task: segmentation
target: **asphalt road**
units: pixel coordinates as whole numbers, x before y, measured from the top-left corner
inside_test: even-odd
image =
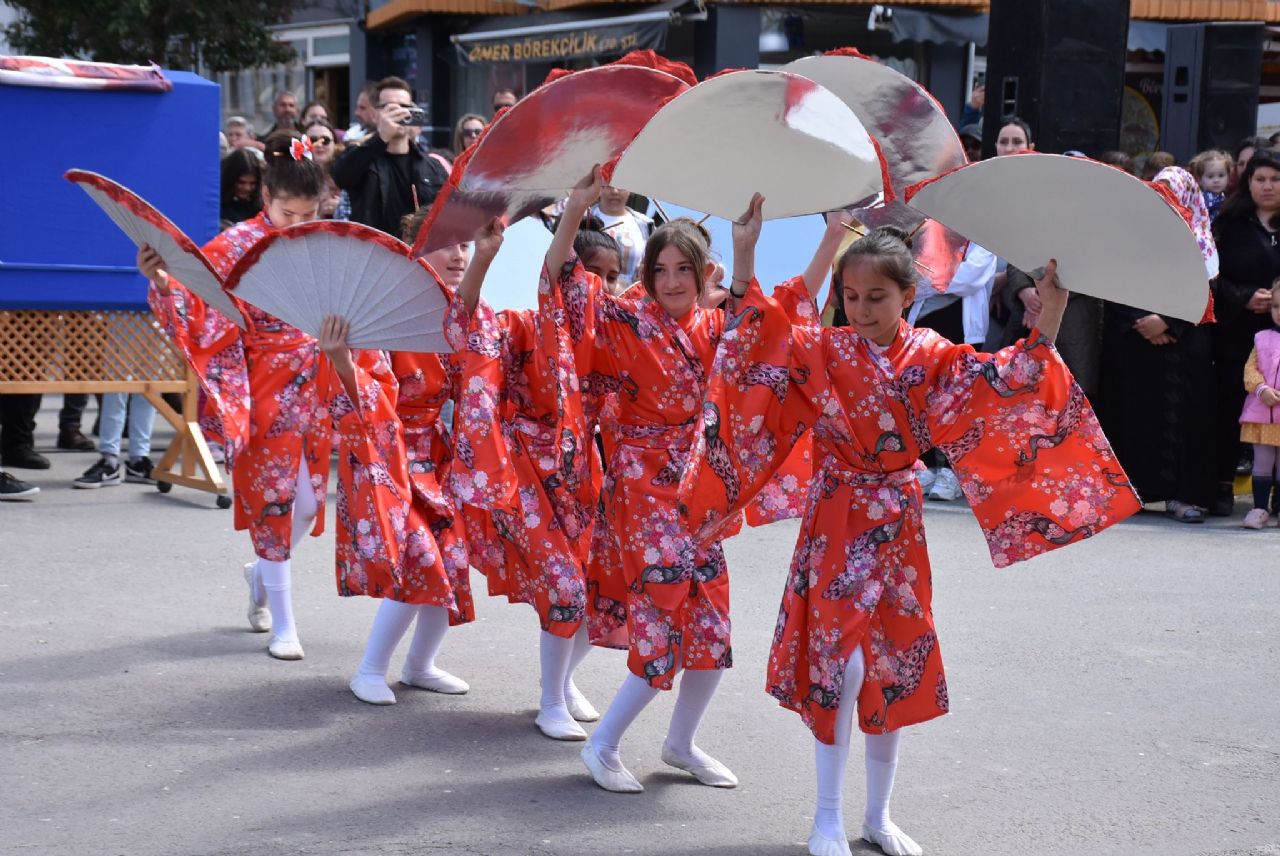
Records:
[[[295,601],[306,660],[287,664],[267,657],[264,636],[247,632],[241,565],[251,556],[248,541],[206,495],[176,487],[168,497],[139,485],[73,492],[69,482],[94,460],[90,454],[55,453],[52,471],[18,473],[44,488],[36,503],[0,505],[0,852],[16,854],[537,854],[543,856],[622,853],[781,856],[802,855],[812,813],[812,748],[806,728],[763,693],[764,662],[796,530],[794,522],[749,531],[726,544],[733,582],[735,659],[706,720],[698,743],[734,769],[743,784],[732,792],[701,787],[657,758],[673,698],[666,694],[647,710],[623,744],[624,759],[647,787],[644,795],[613,795],[597,789],[581,767],[576,746],[543,739],[532,724],[537,698],[537,626],[531,610],[479,596],[477,622],[450,634],[440,663],[472,683],[470,695],[452,698],[401,688],[395,707],[364,706],[345,688],[377,604],[334,595],[331,535],[304,544],[295,560]],[[1228,525],[1185,526],[1148,513],[1091,541],[1004,571],[994,571],[967,508],[933,504],[926,517],[935,568],[935,606],[953,713],[905,733],[892,816],[932,854],[1280,854],[1280,561],[1280,530],[1246,532]],[[580,668],[580,685],[603,710],[625,674],[622,654],[597,650]],[[861,814],[862,781],[855,767],[846,789],[851,832]]]

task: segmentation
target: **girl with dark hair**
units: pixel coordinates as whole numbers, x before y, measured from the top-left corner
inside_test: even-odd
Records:
[[[1229,515],[1234,508],[1233,479],[1244,453],[1239,438],[1238,419],[1246,396],[1241,379],[1256,333],[1270,326],[1271,289],[1280,273],[1280,162],[1271,149],[1259,148],[1246,164],[1235,192],[1226,200],[1212,228],[1220,260],[1220,273],[1214,293],[1216,318],[1212,338],[1217,396],[1214,442],[1216,494],[1210,512],[1217,515]]]
[[[730,326],[742,320],[707,306],[707,281],[714,271],[705,230],[689,219],[676,219],[656,229],[648,240],[640,266],[642,287],[618,297],[607,293],[599,279],[589,274],[572,249],[578,223],[605,188],[598,168],[572,191],[545,262],[546,285],[563,303],[578,376],[585,387],[617,390],[616,426],[602,426],[611,453],[602,494],[603,517],[619,568],[592,567],[592,641],[604,645],[627,644],[629,674],[581,754],[597,785],[616,792],[640,792],[643,787],[622,763],[618,748],[626,730],[662,689],[670,689],[684,670],[662,755],[663,761],[712,787],[735,787],[738,780],[727,767],[694,745],[695,734],[725,669],[732,665],[728,574],[719,540],[698,546],[681,513],[675,490],[691,459],[696,426],[718,342]],[[829,228],[787,307],[791,319],[817,324],[816,294],[835,255],[844,229]],[[756,233],[751,241],[735,247],[733,288],[740,292],[751,284]]]
[[[784,594],[769,660],[767,690],[782,705],[799,713],[816,738],[817,803],[808,850],[815,856],[850,856],[843,818],[843,782],[855,720],[865,735],[866,807],[861,836],[889,854],[921,854],[921,848],[890,820],[889,805],[897,765],[899,729],[946,713],[949,699],[931,612],[930,566],[922,528],[921,492],[913,471],[922,452],[937,445],[955,469],[987,538],[995,565],[1004,566],[1090,536],[1139,509],[1084,396],[1052,346],[1068,293],[1056,286],[1053,261],[1035,282],[1044,305],[1039,328],[1027,339],[991,356],[904,322],[918,279],[905,233],[890,227],[875,230],[849,247],[837,264],[833,289],[844,305],[848,329],[796,325],[785,303],[804,296],[793,281],[766,298],[754,283],[732,317],[742,320],[722,340],[697,432],[696,464],[686,470],[680,494],[699,542],[713,544],[805,433],[812,430],[815,464],[807,509]],[[760,227],[760,208],[755,206],[735,229],[735,242],[750,240]]]
[[[1030,126],[1025,120],[1013,115],[1007,115],[1001,118],[996,143],[996,152],[997,156],[1013,154],[1024,151],[1033,151],[1035,146]]]
[[[232,225],[254,217],[262,210],[262,179],[264,168],[262,158],[252,150],[241,148],[233,151],[221,160],[220,199],[220,219]]]
[[[578,231],[573,243],[574,251],[581,260],[586,271],[598,277],[610,294],[619,295],[625,288],[620,280],[622,251],[612,236],[598,229],[592,228],[583,228]],[[599,224],[593,218],[589,224]]]
[[[249,529],[257,559],[243,568],[249,591],[248,623],[255,632],[272,632],[267,651],[277,659],[300,659],[304,656],[293,620],[290,555],[308,529],[319,535],[329,466],[331,424],[322,414],[315,383],[318,355],[315,339],[231,295],[248,326],[243,331],[168,276],[158,253],[145,245],[139,250],[137,264],[151,282],[149,297],[152,309],[200,377],[212,405],[201,421],[204,432],[223,443],[236,488],[235,529]],[[298,132],[280,131],[265,140],[266,170],[263,183],[263,211],[223,232],[202,248],[219,277],[226,277],[238,260],[275,229],[316,219],[325,181],[324,170],[314,161],[310,145]]]

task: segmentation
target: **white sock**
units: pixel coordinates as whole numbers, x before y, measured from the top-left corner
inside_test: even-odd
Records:
[[[564,683],[564,695],[566,699],[578,698],[585,701],[583,694],[579,691],[574,682],[574,674],[576,669],[590,652],[592,647],[585,623],[583,623],[573,638],[573,646]]]
[[[405,670],[417,674],[436,677],[447,673],[435,666],[435,660],[449,627],[449,614],[447,609],[439,606],[423,605],[417,607],[417,619],[414,635],[405,662]]]
[[[864,821],[866,825],[878,831],[889,831],[896,828],[890,819],[889,807],[896,771],[900,733],[896,731],[885,734],[875,735],[865,734],[865,753],[867,803]]]
[[[540,631],[540,647],[541,688],[540,708],[542,713],[557,721],[566,722],[572,720],[565,703],[565,688],[574,649],[574,638],[559,637],[546,631]]]
[[[290,560],[274,561],[258,558],[258,572],[267,596],[268,605],[272,618],[272,636],[285,641],[298,641],[291,600],[291,575]]]
[[[385,682],[392,654],[409,627],[418,611],[418,606],[394,601],[384,598],[378,608],[362,659],[357,670],[357,675],[372,678],[380,678]]]
[[[296,548],[311,530],[318,509],[305,457],[302,457],[295,486],[295,496],[293,506],[291,528],[291,549]]]
[[[682,676],[666,740],[667,747],[682,760],[697,764],[703,764],[713,760],[694,744],[695,734],[723,675],[723,669],[707,670],[685,670]]]
[[[620,742],[624,733],[659,692],[644,680],[632,673],[628,673],[627,677],[589,739],[604,764],[614,770],[622,769],[619,753]]]
[[[865,675],[865,666],[861,647],[856,647],[846,666],[841,686],[841,698],[835,721],[835,742],[827,745],[815,739],[815,758],[817,789],[814,825],[823,836],[835,840],[846,840],[843,816],[843,788],[849,755],[853,718],[856,713],[858,697]]]

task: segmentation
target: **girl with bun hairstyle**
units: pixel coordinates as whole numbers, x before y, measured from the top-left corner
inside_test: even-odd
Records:
[[[308,530],[320,535],[329,464],[331,426],[317,393],[316,378],[319,352],[315,339],[231,295],[248,326],[243,331],[166,274],[161,257],[146,245],[138,250],[137,266],[150,281],[149,301],[155,314],[200,377],[211,403],[200,423],[206,435],[224,444],[235,487],[235,529],[248,529],[257,559],[243,568],[249,591],[248,623],[254,632],[271,632],[268,653],[278,659],[294,660],[303,658],[291,607],[291,553]],[[222,232],[202,248],[219,276],[225,278],[242,256],[276,229],[317,219],[326,183],[325,171],[313,158],[309,142],[295,131],[280,131],[266,138],[262,212]]]
[[[853,243],[835,265],[833,291],[842,301],[849,327],[821,328],[794,324],[784,302],[800,298],[792,281],[765,298],[755,283],[730,313],[740,320],[722,338],[696,437],[695,464],[687,469],[679,494],[700,544],[713,543],[807,432],[812,431],[815,466],[805,516],[784,592],[768,665],[767,692],[799,714],[816,737],[817,805],[808,849],[815,856],[849,856],[842,811],[842,789],[854,719],[865,735],[867,802],[861,836],[889,854],[920,854],[922,849],[890,820],[889,809],[901,728],[946,713],[948,694],[931,612],[930,566],[922,528],[921,491],[913,471],[922,452],[937,446],[952,462],[989,544],[995,565],[1004,566],[1090,536],[1137,511],[1140,507],[1083,394],[1053,347],[1068,293],[1056,285],[1052,260],[1035,282],[1044,306],[1037,331],[996,354],[984,354],[903,321],[918,280],[906,234],[886,226]],[[762,213],[759,196],[734,232],[758,233]]]

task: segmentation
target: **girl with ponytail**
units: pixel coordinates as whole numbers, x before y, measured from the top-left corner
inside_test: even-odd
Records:
[[[200,423],[206,435],[223,443],[235,488],[235,529],[248,529],[257,559],[243,567],[249,590],[248,622],[253,632],[271,632],[267,652],[277,659],[295,660],[304,657],[292,614],[290,554],[308,530],[320,535],[330,455],[330,425],[316,391],[318,346],[311,337],[231,295],[248,326],[242,331],[168,275],[158,254],[146,245],[138,252],[137,265],[151,282],[149,297],[152,309],[200,376],[210,402]],[[225,278],[240,258],[275,229],[317,219],[326,180],[323,168],[314,159],[309,140],[294,131],[280,131],[266,138],[262,212],[222,232],[202,248],[219,276]]]

